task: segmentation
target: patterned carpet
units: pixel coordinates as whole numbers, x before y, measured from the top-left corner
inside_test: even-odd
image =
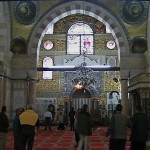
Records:
[[[74,150],[78,149],[74,147],[76,145],[74,137],[74,132],[69,130],[71,129],[68,127],[67,126],[66,130],[57,130],[57,128],[58,127],[54,126],[51,131],[45,131],[43,127],[40,127],[39,131],[36,133],[35,137],[34,146],[33,150]],[[90,150],[108,150],[108,146],[109,138],[104,136],[107,128],[105,127],[100,127],[100,130],[93,130],[92,136],[90,138]],[[13,150],[13,135],[11,130],[7,135],[7,149],[5,150]],[[129,150],[130,145],[129,141],[127,141],[126,146],[126,150]]]

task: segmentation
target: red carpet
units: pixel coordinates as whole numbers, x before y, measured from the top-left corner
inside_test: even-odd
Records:
[[[66,130],[57,130],[57,127],[52,127],[52,130],[50,131],[45,131],[43,127],[40,127],[39,131],[36,133],[35,138],[33,150],[74,150],[78,149],[73,147],[76,145],[74,137],[74,132],[69,130],[71,128],[67,127]],[[105,127],[101,127],[99,131],[95,130],[94,130],[92,135],[90,138],[90,150],[108,150],[108,146],[109,138],[108,138],[104,136],[107,128]],[[7,149],[5,150],[13,150],[13,135],[11,131],[7,134]],[[127,140],[126,146],[126,150],[129,150],[130,144],[129,140],[128,142]]]

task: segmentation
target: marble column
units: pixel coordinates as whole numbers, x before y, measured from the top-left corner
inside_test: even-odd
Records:
[[[129,109],[128,94],[128,79],[124,78],[122,78],[121,81],[121,103],[123,107],[123,112],[122,110],[123,114],[128,115],[129,115]]]
[[[148,49],[144,54],[145,58],[145,62],[146,72],[149,73],[150,73],[150,58],[149,60],[150,54],[150,42],[147,42]],[[147,27],[147,41],[150,41],[150,4],[149,6],[149,10],[148,17],[147,22],[148,20]]]
[[[3,92],[4,88],[4,79],[1,75],[0,78],[0,109],[4,103],[4,92],[3,94],[4,90]]]
[[[150,42],[148,42],[147,45],[148,45],[148,49],[144,54],[146,62],[146,65],[145,63],[147,73],[150,73],[150,58],[149,60],[150,54]],[[147,28],[147,41],[150,41],[150,4],[149,6],[148,18],[147,21],[148,19]],[[149,134],[149,135],[147,143],[147,147],[149,147],[149,148],[146,149],[150,149],[150,127],[149,128],[149,132],[148,130]],[[149,96],[149,102],[150,100],[150,94]]]
[[[27,105],[30,104],[34,106],[36,98],[36,80],[35,79],[31,79],[27,81],[27,90],[28,96],[27,101]]]

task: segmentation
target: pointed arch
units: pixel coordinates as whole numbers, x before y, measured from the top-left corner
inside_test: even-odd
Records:
[[[120,59],[123,58],[121,64],[122,63],[123,64],[127,61],[124,58],[128,58],[129,54],[129,46],[127,38],[124,31],[122,27],[116,18],[109,12],[106,9],[99,5],[96,5],[90,2],[84,2],[84,6],[83,3],[83,1],[70,1],[72,2],[67,2],[60,5],[54,8],[48,12],[47,13],[38,23],[35,27],[31,35],[29,42],[28,48],[29,52],[27,53],[38,56],[37,57],[37,62],[38,60],[39,48],[42,40],[49,26],[54,23],[63,18],[72,14],[78,14],[76,13],[84,14],[88,15],[100,21],[104,24],[110,29],[112,30],[112,32],[113,36],[114,36],[118,51],[119,61],[120,63]],[[126,68],[122,68],[124,70],[129,70]],[[35,69],[37,65],[37,63],[34,63],[36,64]],[[121,67],[124,66],[120,64]]]

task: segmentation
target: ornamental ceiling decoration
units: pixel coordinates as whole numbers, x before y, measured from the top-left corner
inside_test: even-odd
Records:
[[[38,8],[37,10],[37,8],[38,2],[28,1],[18,1],[17,3],[16,1],[16,6],[14,8],[14,13],[16,20],[20,23],[25,25],[29,25],[33,23],[37,17]]]
[[[147,51],[148,50],[147,43],[147,38],[143,37],[137,37],[133,39],[130,46],[130,49],[132,53],[143,53]]]
[[[20,36],[18,36],[14,38],[11,40],[10,49],[10,51],[14,54],[26,54],[27,52],[27,47],[26,42],[24,38]]]
[[[120,13],[121,17],[124,21],[125,22],[128,24],[135,25],[142,23],[147,17],[148,11],[148,5],[146,1],[145,2],[143,1],[131,0],[133,1],[129,0],[124,1],[126,0],[122,1],[120,9]]]
[[[38,72],[37,74],[37,78],[39,81],[38,83],[37,81],[36,91],[39,92],[44,92],[42,93],[50,92],[54,92],[55,93],[56,91],[56,94],[59,90],[59,72],[55,72],[57,71],[53,72],[53,80],[42,80],[42,72]]]

